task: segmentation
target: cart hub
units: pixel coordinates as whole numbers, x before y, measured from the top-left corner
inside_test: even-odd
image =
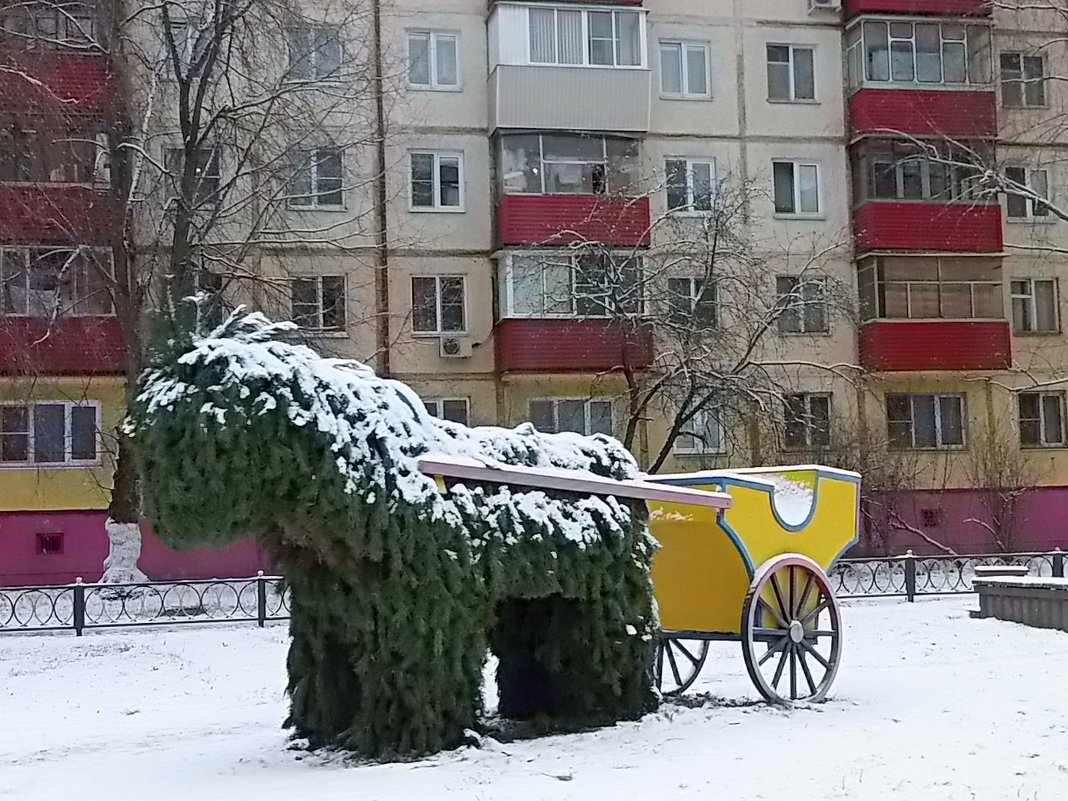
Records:
[[[789,630],[789,634],[790,638],[793,643],[801,643],[804,637],[804,626],[800,620],[794,620],[790,623]]]

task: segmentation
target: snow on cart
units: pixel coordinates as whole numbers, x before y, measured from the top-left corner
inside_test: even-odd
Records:
[[[693,684],[705,662],[711,641],[740,641],[747,672],[761,695],[774,702],[821,701],[833,683],[840,662],[842,629],[838,602],[828,579],[830,568],[858,537],[859,474],[818,466],[763,468],[653,476],[622,482],[567,471],[504,467],[456,457],[434,456],[420,460],[420,470],[443,479],[479,481],[643,499],[650,509],[650,527],[661,546],[653,560],[651,573],[660,616],[661,638],[656,655],[655,675],[664,696],[682,693]]]

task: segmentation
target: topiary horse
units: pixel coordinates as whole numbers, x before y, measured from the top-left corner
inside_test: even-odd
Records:
[[[383,759],[422,754],[458,745],[479,720],[483,662],[489,647],[499,656],[500,714],[538,717],[559,728],[636,718],[656,705],[649,666],[657,625],[648,568],[654,549],[643,502],[464,481],[441,486],[418,470],[418,459],[429,453],[474,457],[488,463],[576,470],[620,480],[637,476],[636,463],[618,442],[608,437],[537,433],[529,424],[513,430],[463,427],[433,417],[405,385],[378,377],[363,364],[322,358],[307,347],[285,341],[293,326],[238,311],[211,333],[178,342],[142,378],[137,401],[126,426],[141,455],[147,510],[160,536],[172,546],[218,545],[253,536],[266,546],[283,570],[291,595],[291,645],[288,658],[289,724],[314,746],[334,745]]]

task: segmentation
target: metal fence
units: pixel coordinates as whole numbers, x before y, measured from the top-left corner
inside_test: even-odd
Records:
[[[85,584],[79,580],[71,585],[0,588],[0,633],[63,630],[73,630],[79,637],[86,629],[216,622],[254,622],[263,627],[267,622],[289,619],[289,597],[281,577],[261,574],[250,578],[128,584]],[[829,575],[836,593],[842,598],[879,598],[900,597],[912,601],[921,596],[973,593],[972,581],[977,566],[1002,565],[1027,565],[1032,576],[1065,577],[1066,554],[1058,550],[1050,552],[948,556],[914,556],[910,550],[904,556],[839,560]]]
[[[262,627],[267,621],[286,620],[289,616],[289,599],[281,577],[261,574],[250,578],[141,583],[135,584],[85,584],[79,580],[70,585],[0,588],[0,633],[33,631],[72,630],[79,636],[87,629],[135,626],[222,622],[255,622]]]

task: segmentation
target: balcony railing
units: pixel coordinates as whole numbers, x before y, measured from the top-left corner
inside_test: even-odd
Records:
[[[112,81],[106,58],[100,55],[59,51],[31,51],[10,54],[9,70],[0,70],[0,110],[24,110],[31,108],[38,114],[100,113],[113,100]]]
[[[650,220],[649,198],[624,199],[599,195],[555,195],[506,195],[501,198],[498,208],[499,241],[501,245],[551,246],[587,241],[627,247],[639,246],[648,244]]]
[[[125,365],[122,333],[117,318],[108,316],[82,317],[65,317],[54,320],[31,317],[7,316],[0,315],[0,375],[114,375],[123,373]]]
[[[968,90],[926,89],[918,87],[877,88],[865,86],[849,98],[849,113],[851,130],[856,134],[898,132],[917,136],[933,136],[972,139],[993,139],[997,134],[996,97],[992,85],[989,91]]]
[[[1003,320],[881,320],[864,324],[861,329],[859,347],[861,364],[864,368],[875,372],[965,370],[1002,370],[1011,368],[1011,337],[1008,322]]]
[[[652,328],[639,323],[634,326],[611,319],[504,319],[498,325],[496,336],[498,367],[503,372],[543,372],[553,373],[607,371],[621,369],[625,366],[644,370],[653,360]]]
[[[1000,205],[969,202],[941,203],[925,201],[871,201],[860,206],[854,212],[854,224],[857,252],[888,251],[970,253],[999,253],[1003,247],[1003,232]]]
[[[922,15],[948,17],[961,16],[977,17],[990,15],[992,10],[990,0],[846,0],[845,7],[847,17],[869,13]]]

